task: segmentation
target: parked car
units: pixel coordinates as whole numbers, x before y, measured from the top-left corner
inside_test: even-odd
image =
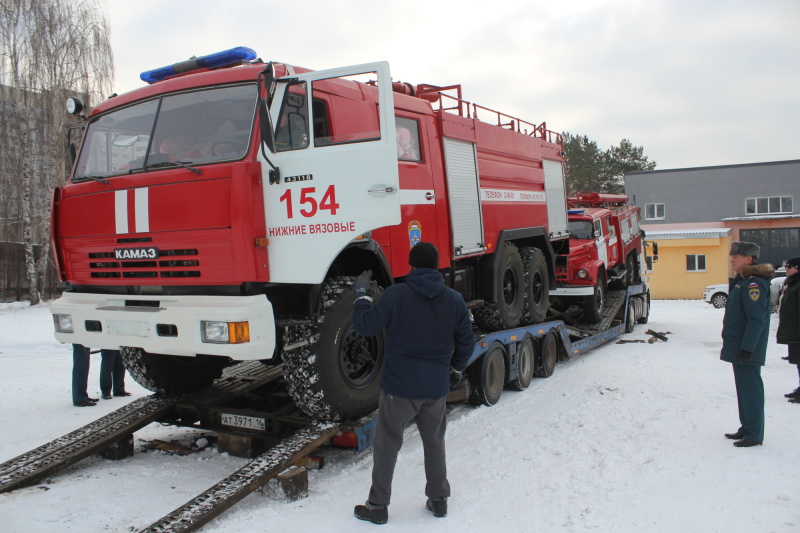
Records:
[[[705,288],[703,294],[703,299],[708,303],[712,305],[716,308],[723,308],[726,306],[728,297],[728,283],[712,285]]]
[[[703,300],[717,308],[723,308],[726,306],[728,297],[728,283],[707,286],[704,290],[703,295]],[[770,293],[772,312],[777,312],[781,288],[783,284],[786,274],[785,268],[782,267],[777,269],[771,282]]]

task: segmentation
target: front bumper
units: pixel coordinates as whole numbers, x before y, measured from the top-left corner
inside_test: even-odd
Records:
[[[276,342],[274,314],[271,304],[265,295],[247,296],[142,296],[108,295],[65,292],[62,297],[51,304],[51,314],[71,315],[75,332],[56,332],[55,337],[59,342],[81,344],[91,348],[116,349],[126,346],[141,348],[151,353],[187,356],[202,354],[225,356],[237,360],[272,359]],[[248,321],[251,341],[240,344],[222,344],[203,342],[201,334],[201,321],[236,322]]]

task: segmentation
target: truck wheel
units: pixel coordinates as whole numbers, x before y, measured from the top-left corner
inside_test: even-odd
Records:
[[[635,314],[635,308],[634,301],[630,300],[627,307],[627,313],[625,323],[625,327],[624,332],[629,333],[633,332],[636,321]]]
[[[638,320],[638,324],[647,324],[649,319],[650,301],[650,294],[651,293],[647,292],[644,298],[643,303],[643,312],[642,316]]]
[[[606,287],[605,274],[600,272],[593,290],[594,290],[593,295],[586,300],[583,307],[583,320],[587,323],[593,324],[600,321],[603,314],[605,303],[605,289]]]
[[[479,363],[472,366],[472,374],[469,382],[475,384],[471,391],[470,400],[473,404],[482,404],[488,406],[494,405],[499,399],[505,384],[506,371],[505,356],[505,350],[500,342],[495,342],[482,357]]]
[[[509,384],[511,389],[519,391],[525,390],[530,384],[533,376],[535,360],[535,356],[533,342],[530,336],[526,336],[517,344],[517,375]]]
[[[626,271],[626,287],[636,284],[636,277],[635,266],[636,262],[633,256],[629,255],[626,259],[625,265]]]
[[[375,410],[378,406],[380,377],[384,361],[384,333],[371,337],[362,337],[356,333],[352,321],[352,312],[354,297],[351,277],[326,280],[322,290],[322,308],[316,325],[312,327],[297,326],[290,334],[289,342],[310,339],[310,344],[288,351],[284,353],[284,374],[289,394],[296,405],[311,417],[321,420],[353,419]],[[382,293],[379,289],[374,296],[376,302]]]
[[[486,331],[495,331],[512,328],[519,325],[524,308],[525,292],[525,281],[521,257],[514,243],[505,243],[502,249],[497,252],[499,264],[498,274],[493,281],[496,298],[495,302],[487,302],[473,311],[473,315],[479,327]]]
[[[121,354],[125,368],[134,379],[138,383],[143,387],[154,392],[165,394],[178,394],[194,392],[210,385],[213,381],[221,376],[223,370],[230,362],[229,358],[219,356],[199,355],[194,357],[157,354],[151,354],[140,348],[130,347],[122,347]]]
[[[541,343],[541,348],[538,359],[535,374],[537,377],[548,378],[553,374],[558,360],[559,342],[556,334],[552,331],[546,334]]]
[[[527,247],[521,249],[522,260],[526,289],[525,301],[522,319],[522,324],[534,324],[543,322],[550,306],[549,297],[549,284],[547,263],[543,252],[537,248]]]

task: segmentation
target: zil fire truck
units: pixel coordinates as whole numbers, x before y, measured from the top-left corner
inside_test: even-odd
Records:
[[[254,51],[241,47],[142,73],[146,86],[100,103],[88,113],[84,132],[67,184],[55,190],[52,206],[52,238],[59,274],[70,287],[51,307],[58,341],[121,351],[128,371],[147,389],[165,393],[190,392],[210,384],[230,362],[243,360],[282,361],[289,394],[299,408],[319,419],[353,418],[376,408],[385,337],[364,338],[355,334],[351,321],[354,276],[369,268],[380,287],[387,287],[408,273],[408,250],[419,241],[431,242],[440,249],[440,269],[448,284],[463,295],[484,332],[542,322],[550,304],[548,290],[555,287],[555,254],[567,245],[568,236],[561,138],[542,123],[537,125],[464,101],[459,84],[443,87],[392,82],[387,62],[317,71],[257,59]],[[80,116],[83,102],[70,98],[67,107]]]
[[[570,238],[569,254],[558,254],[556,260],[556,273],[557,289],[551,292],[553,309],[563,311],[573,305],[578,305],[582,310],[581,321],[590,324],[601,320],[606,301],[607,289],[623,289],[642,282],[642,270],[646,265],[644,232],[639,228],[637,208],[630,203],[627,195],[587,192],[567,197]]]

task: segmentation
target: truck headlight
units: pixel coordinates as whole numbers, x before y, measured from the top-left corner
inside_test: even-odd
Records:
[[[235,344],[250,342],[249,322],[231,322],[201,321],[201,327],[202,341],[207,343],[228,344]]]
[[[589,274],[587,270],[585,269],[581,269],[577,272],[577,276],[581,279],[585,279],[587,278]]]
[[[53,314],[54,325],[56,332],[61,333],[74,333],[74,326],[73,321],[71,315],[67,314]]]

